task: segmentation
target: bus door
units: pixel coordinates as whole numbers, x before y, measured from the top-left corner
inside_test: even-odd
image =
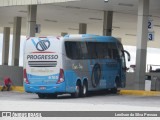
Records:
[[[107,54],[106,52],[107,56],[107,57],[106,61],[107,60],[106,64],[107,68],[107,72],[110,74],[106,77],[108,77],[109,84],[107,86],[108,88],[112,87],[111,88],[114,86],[115,82],[115,77],[117,76],[118,72],[118,60],[117,62],[118,55],[118,51],[115,43],[113,42],[108,42],[107,44],[106,42]]]
[[[121,81],[121,85],[120,83],[119,87],[125,87],[126,79],[126,72],[127,68],[126,65],[125,54],[123,53],[127,53],[128,57],[128,61],[130,61],[130,54],[126,51],[124,50],[122,44],[118,43],[119,54],[120,60],[119,58],[120,66],[119,70]]]

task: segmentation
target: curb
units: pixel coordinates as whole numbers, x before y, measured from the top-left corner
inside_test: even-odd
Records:
[[[136,90],[120,90],[119,94],[122,95],[131,95],[144,96],[160,96],[160,92],[158,91],[150,91]]]
[[[25,92],[24,89],[24,87],[22,86],[11,86],[11,90],[13,91],[20,92]],[[0,91],[2,88],[2,86],[0,86]]]
[[[22,86],[13,86],[10,88],[14,91],[21,92],[25,92],[24,89],[24,87]]]
[[[160,92],[158,91],[150,91],[136,90],[120,90],[119,94],[122,95],[128,95],[143,96],[160,96]],[[24,87],[22,86],[12,86],[11,89],[12,91],[21,92],[25,92],[24,89]],[[2,86],[0,86],[0,91],[2,88]]]

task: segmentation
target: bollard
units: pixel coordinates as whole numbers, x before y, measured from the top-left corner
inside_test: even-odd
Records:
[[[145,78],[145,91],[151,91],[151,75],[146,75]]]

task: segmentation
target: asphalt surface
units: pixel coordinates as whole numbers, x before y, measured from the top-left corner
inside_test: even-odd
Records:
[[[159,107],[160,109],[160,96],[136,96],[124,95],[112,94],[103,92],[99,93],[94,93],[90,94],[90,96],[82,98],[73,98],[69,95],[63,95],[59,96],[56,98],[51,98],[39,99],[37,95],[38,94],[24,93],[8,91],[3,91],[5,92],[0,92],[0,104],[5,101],[24,102],[33,102],[37,103],[41,102],[46,103],[72,103],[79,104],[83,103],[84,104],[101,105],[113,104],[116,105],[124,105],[142,107]]]
[[[160,111],[160,96],[154,97],[156,96],[150,97],[152,96],[147,97],[143,96],[136,96],[124,95],[112,94],[104,92],[102,92],[98,94],[92,93],[89,97],[79,98],[73,98],[69,95],[66,95],[58,96],[58,98],[52,98],[48,99],[48,98],[43,99],[39,99],[37,95],[35,94],[28,93],[24,93],[9,91],[3,91],[5,92],[0,92],[0,111],[52,111]],[[124,117],[120,117],[113,118],[115,117],[108,118],[104,117],[100,118],[91,117],[87,118],[80,118],[68,117],[67,120],[93,120],[97,119],[104,120],[128,120],[128,118]],[[30,118],[13,118],[13,120],[23,120],[23,119],[28,120],[44,120],[48,119],[53,120],[53,119],[58,120],[64,120],[63,116],[61,119],[61,117],[59,118]],[[140,118],[140,117],[136,118],[132,117],[134,118],[129,118],[129,120],[159,120],[159,118],[149,118],[151,117],[144,118]],[[1,117],[0,120],[12,120],[11,118],[5,118]]]

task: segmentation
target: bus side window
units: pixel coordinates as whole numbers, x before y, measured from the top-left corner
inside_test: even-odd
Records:
[[[117,59],[116,60],[119,58],[118,55],[119,57],[117,49],[113,49],[113,59]]]
[[[112,49],[109,48],[108,51],[108,58],[112,59]]]
[[[65,42],[66,51],[67,57],[68,57],[72,59],[79,59],[80,57],[80,50],[78,42],[72,42],[66,41],[68,42]]]
[[[86,42],[80,42],[80,49],[81,55],[81,59],[87,59],[88,57],[88,52]]]
[[[110,59],[113,59],[113,47],[112,43],[108,43],[108,55]]]
[[[92,42],[88,42],[87,45],[88,52],[89,58],[90,59],[97,59],[97,53],[95,47],[96,49],[96,43]]]
[[[111,43],[107,44],[109,45],[109,50],[108,48],[109,53],[109,57],[112,59],[113,59],[117,60],[119,55],[118,56],[118,51],[116,45],[116,43]]]
[[[104,54],[105,58],[110,59],[109,52],[109,50],[108,43],[105,44]]]
[[[105,57],[105,52],[104,54],[105,47],[105,43],[100,43],[102,42],[98,43],[97,42],[96,47],[97,55],[99,59],[104,59]]]
[[[72,49],[71,48],[72,52],[72,58],[74,59],[78,59],[79,58],[78,45],[77,43],[72,43],[71,47]]]
[[[69,42],[65,42],[65,48],[67,57],[70,58],[72,57],[72,50],[71,50]]]

